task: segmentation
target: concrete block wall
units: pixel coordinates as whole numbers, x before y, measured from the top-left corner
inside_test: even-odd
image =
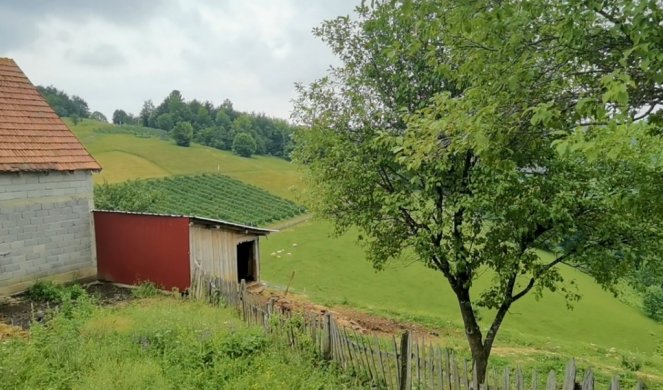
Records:
[[[78,171],[71,173],[66,172],[32,173],[0,173],[0,296],[6,295],[26,289],[38,279],[44,278],[64,281],[89,277],[96,275],[96,263],[91,211],[93,204],[93,188],[91,172]]]

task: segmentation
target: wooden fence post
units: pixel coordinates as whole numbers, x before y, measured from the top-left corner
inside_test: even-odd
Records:
[[[323,334],[322,353],[324,360],[331,360],[332,356],[332,343],[331,336],[332,338],[331,327],[331,314],[327,312],[324,316],[323,327]]]
[[[245,322],[247,320],[246,307],[246,283],[245,279],[241,279],[240,286],[240,296],[241,304],[242,318]]]
[[[563,390],[574,390],[576,383],[576,368],[575,361],[573,358],[567,365],[565,375]]]
[[[411,390],[411,375],[410,371],[411,361],[411,342],[410,331],[406,330],[402,335],[401,340],[400,357],[401,355],[400,368],[400,383],[399,390]]]
[[[594,390],[594,376],[591,370],[592,369],[587,369],[585,373],[585,374],[582,385],[582,390]]]
[[[619,376],[615,375],[616,376],[613,376],[611,381],[610,390],[620,390],[620,381]]]

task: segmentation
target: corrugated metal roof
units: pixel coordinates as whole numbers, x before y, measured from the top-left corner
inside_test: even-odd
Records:
[[[266,235],[273,232],[277,232],[278,230],[269,229],[250,226],[226,221],[213,219],[202,217],[186,215],[166,214],[157,213],[137,212],[110,210],[95,210],[93,212],[111,213],[133,215],[164,217],[187,218],[192,222],[207,225],[225,227],[232,230],[256,234],[257,235]]]
[[[13,60],[8,58],[0,58],[0,172],[101,170],[100,166],[52,109],[26,76]]]

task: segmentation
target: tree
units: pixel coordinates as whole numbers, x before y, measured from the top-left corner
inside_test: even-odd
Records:
[[[77,116],[80,118],[88,118],[90,115],[89,109],[86,101],[75,95],[70,98],[68,94],[52,86],[45,87],[41,86],[37,86],[37,88],[40,93],[46,100],[53,110],[61,117],[68,117]]]
[[[128,124],[132,121],[130,117],[124,110],[118,109],[114,111],[112,118],[113,124],[120,125],[124,124]]]
[[[94,112],[90,114],[90,119],[92,119],[98,121],[107,123],[108,121],[104,114],[98,111],[94,111]]]
[[[304,127],[296,132],[295,160],[307,166],[312,187],[311,209],[333,221],[338,233],[356,226],[365,242],[368,257],[377,269],[406,250],[414,252],[424,265],[440,272],[454,293],[479,380],[483,381],[492,347],[502,322],[512,306],[529,293],[540,297],[546,290],[562,292],[570,304],[580,296],[559,270],[562,264],[579,267],[608,290],[642,264],[658,264],[663,241],[662,176],[657,156],[663,148],[659,134],[663,132],[654,112],[661,103],[661,8],[654,2],[607,1],[599,3],[553,2],[502,2],[498,8],[488,1],[479,2],[425,0],[382,2],[357,8],[358,18],[341,17],[325,23],[315,31],[343,61],[325,77],[300,89],[294,115]],[[493,308],[495,315],[482,326],[476,315],[476,307]],[[478,291],[473,282],[485,271],[493,278],[489,288]],[[546,246],[556,248],[553,254],[541,255],[537,249]]]
[[[248,133],[244,132],[240,132],[234,137],[233,144],[232,148],[234,153],[243,157],[250,157],[255,153],[256,149],[256,143],[252,135]]]
[[[190,146],[191,141],[193,137],[193,128],[189,122],[178,122],[175,126],[172,131],[172,135],[177,145],[186,147]]]
[[[139,115],[141,125],[146,127],[150,127],[151,124],[150,121],[154,114],[155,110],[154,104],[153,104],[152,100],[146,100],[144,103]]]
[[[175,121],[173,115],[169,113],[165,113],[160,115],[156,118],[156,126],[161,129],[168,131],[172,130],[175,124]]]
[[[649,286],[645,292],[643,299],[643,308],[647,316],[659,322],[663,322],[663,288],[660,286]]]

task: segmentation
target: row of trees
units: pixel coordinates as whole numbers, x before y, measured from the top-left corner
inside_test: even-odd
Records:
[[[113,124],[131,124],[161,129],[171,132],[179,146],[187,146],[193,141],[222,150],[235,150],[235,144],[240,143],[241,155],[264,154],[287,158],[292,148],[291,135],[295,128],[283,119],[272,118],[262,114],[240,112],[234,109],[231,101],[227,99],[219,106],[215,106],[209,101],[201,102],[195,99],[186,102],[179,91],[174,90],[157,106],[150,100],[145,101],[138,115],[135,116],[122,110],[116,110],[113,115]]]
[[[37,86],[37,89],[45,99],[50,106],[56,113],[59,117],[70,117],[75,121],[81,118],[88,118],[97,120],[107,122],[107,118],[102,113],[95,111],[91,113],[88,105],[86,101],[78,96],[74,95],[70,96],[63,91],[59,90],[53,86]]]

